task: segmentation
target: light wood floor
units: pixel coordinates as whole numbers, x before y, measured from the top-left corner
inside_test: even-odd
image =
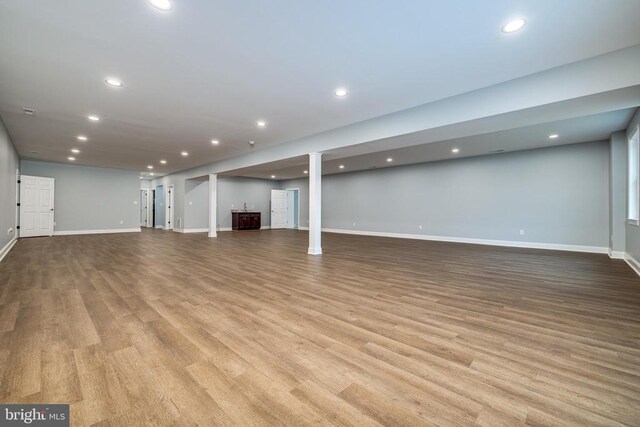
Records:
[[[640,281],[624,262],[610,260],[608,256],[325,234],[323,257],[306,256],[307,233],[292,231],[222,233],[217,240],[198,235],[147,230],[139,234],[72,236],[20,240],[0,266],[0,402],[71,403],[72,425],[329,425],[508,425],[640,425]]]

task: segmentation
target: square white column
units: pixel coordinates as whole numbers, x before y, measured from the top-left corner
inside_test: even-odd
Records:
[[[209,174],[209,228],[208,237],[217,237],[217,174]]]
[[[322,170],[321,157],[322,153],[311,153],[309,156],[309,243],[308,254],[313,255],[322,255],[321,238],[321,168]]]

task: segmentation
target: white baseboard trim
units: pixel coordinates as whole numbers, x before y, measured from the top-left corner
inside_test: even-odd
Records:
[[[198,229],[173,229],[174,232],[185,233],[202,233],[207,232],[210,230],[207,228],[202,228]]]
[[[162,225],[158,225],[153,228],[157,229],[162,229],[166,228]]]
[[[141,232],[141,230],[138,226],[138,228],[120,229],[112,229],[90,230],[83,230],[61,231],[54,231],[54,236],[73,235],[101,234],[124,233]]]
[[[640,262],[627,253],[624,254],[624,259],[626,262],[635,272],[637,274],[640,276]]]
[[[611,259],[624,259],[625,257],[625,252],[619,251],[611,251],[609,248],[608,253]]]
[[[267,230],[267,229],[271,229],[271,226],[269,225],[265,225],[267,226],[261,226],[260,229]]]
[[[15,244],[17,241],[17,237],[14,236],[0,251],[0,260],[1,262],[4,258],[9,252]]]
[[[310,255],[322,255],[322,248],[320,247],[309,247],[307,253]]]
[[[608,248],[604,247],[543,243],[516,241],[492,240],[484,239],[425,235],[366,231],[322,228],[322,232],[383,237],[436,241],[485,245],[537,249],[558,250],[563,251],[582,252],[608,254]]]

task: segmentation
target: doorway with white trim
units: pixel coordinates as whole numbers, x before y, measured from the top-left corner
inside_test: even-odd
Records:
[[[20,180],[20,237],[52,236],[54,231],[54,198],[55,178],[21,175]]]
[[[287,195],[286,212],[286,224],[288,229],[298,229],[300,220],[299,197],[299,188],[289,188],[285,190]]]
[[[299,188],[292,188],[283,190],[271,189],[271,229],[297,229],[299,226]]]
[[[167,189],[166,194],[166,219],[165,230],[173,230],[174,226],[174,186],[170,185],[165,188]]]

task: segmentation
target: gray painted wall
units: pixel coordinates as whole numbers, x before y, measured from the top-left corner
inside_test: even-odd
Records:
[[[174,197],[174,223],[179,224],[181,220],[184,224],[186,220],[185,215],[185,196],[186,182],[187,178],[185,172],[179,172],[156,179],[150,181],[150,188],[155,188],[160,185],[166,186],[173,185],[174,189],[173,193]],[[198,227],[193,227],[189,226],[189,228],[196,228]],[[207,199],[208,201],[208,194]]]
[[[155,185],[171,182],[175,184],[176,219],[184,216],[184,179],[194,178],[213,173],[220,173],[315,152],[322,152],[343,146],[355,145],[365,142],[382,145],[385,138],[419,132],[424,143],[442,140],[442,134],[452,139],[558,120],[558,114],[566,114],[566,107],[555,104],[571,99],[580,98],[578,105],[583,114],[592,114],[597,111],[590,109],[590,95],[598,95],[608,91],[627,88],[638,84],[639,78],[638,70],[640,45],[625,49],[496,85],[395,113],[275,145],[172,174],[153,181]],[[545,105],[549,108],[539,108],[535,115],[524,115],[517,112]],[[513,98],[513,93],[527,93],[526,97]],[[497,116],[501,116],[500,125],[495,122]],[[492,120],[484,121],[480,119],[495,116]],[[414,135],[407,141],[413,142]],[[548,89],[541,92],[541,86]]]
[[[16,235],[15,227],[17,223],[16,214],[16,172],[19,168],[19,158],[3,122],[0,119],[0,250],[6,246]],[[8,229],[12,229],[11,233]]]
[[[625,220],[625,235],[626,253],[633,257],[636,261],[640,262],[640,227],[638,226],[627,224]],[[640,125],[640,108],[636,113],[628,126],[625,139],[628,141],[636,127]],[[626,187],[625,187],[624,196],[626,200],[627,192]],[[626,216],[626,209],[625,211],[625,218]]]
[[[217,214],[218,222],[221,228],[231,228],[231,209],[242,209],[245,201],[249,210],[261,212],[261,222],[262,226],[270,226],[270,201],[272,189],[280,189],[280,183],[276,181],[249,178],[235,177],[222,177],[218,176],[218,205]]]
[[[325,176],[322,185],[323,210],[322,215],[323,228],[485,239],[588,246],[607,247],[609,240],[609,142],[588,143],[415,165]],[[306,179],[282,181],[281,188],[301,187],[301,226],[308,226],[308,184]],[[518,234],[521,229],[525,230],[525,235]]]
[[[219,228],[231,228],[231,209],[241,209],[245,201],[250,210],[261,211],[262,226],[270,226],[270,195],[271,189],[280,189],[280,183],[275,181],[251,178],[218,176],[217,201],[218,205],[217,214]],[[208,180],[202,181],[191,179],[186,179],[181,173],[153,180],[154,185],[174,185],[175,220],[178,224],[178,218],[184,218],[184,229],[201,229],[208,228]],[[178,202],[178,194],[182,195]]]
[[[185,204],[184,209],[185,213],[184,226],[185,229],[208,229],[209,225],[209,184],[208,180],[204,181],[190,179],[185,181]]]
[[[55,231],[107,230],[139,228],[139,206],[138,202],[140,187],[139,173],[134,171],[29,161],[21,161],[21,174],[55,178]]]

